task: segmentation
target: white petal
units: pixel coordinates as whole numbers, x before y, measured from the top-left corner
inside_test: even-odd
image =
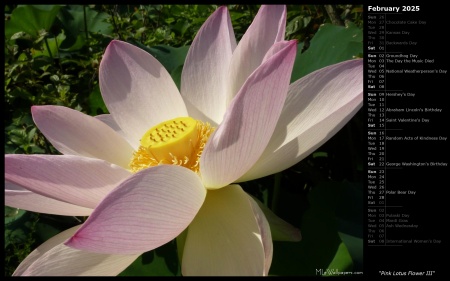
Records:
[[[238,92],[246,80],[250,75],[262,62],[267,52],[274,43],[284,40],[284,36],[286,23],[286,7],[283,5],[262,5],[253,21],[240,41],[233,54],[230,67],[230,87],[228,94],[227,105]]]
[[[80,229],[65,244],[77,249],[101,253],[134,254],[145,252],[156,248],[174,239],[186,228],[196,215],[204,200],[206,191],[197,175],[190,170],[183,167],[171,165],[161,165],[140,171],[129,178],[112,191],[97,207]]]
[[[209,190],[203,205],[193,222],[189,226],[182,259],[182,275],[187,276],[220,276],[224,275],[237,276],[255,275],[260,276],[265,275],[270,264],[266,264],[271,260],[271,241],[266,239],[271,236],[262,214],[258,211],[256,219],[253,206],[245,192],[237,185],[232,185],[216,190]]]
[[[164,67],[152,56],[143,50],[137,47],[125,42],[113,40],[108,46],[101,62],[99,73],[100,87],[102,95],[109,112],[113,115],[114,119],[127,136],[127,139],[132,141],[134,148],[138,147],[140,139],[148,129],[164,121],[183,116],[187,116],[187,110],[176,86],[171,77]]]
[[[215,125],[220,123],[226,110],[226,90],[228,86],[228,70],[233,50],[236,46],[233,30],[227,8],[223,5],[209,17],[199,30],[189,50],[182,72],[181,89],[181,93],[188,107],[190,116],[211,123]]]
[[[125,139],[124,139],[108,126],[97,119],[72,109],[60,106],[32,106],[31,111],[32,111],[33,119],[39,129],[54,146],[59,151],[64,154],[84,156],[94,158],[102,159],[121,166],[127,168],[133,152],[132,148]]]
[[[346,124],[362,106],[363,100],[363,60],[355,59],[328,66],[310,74],[291,84],[283,110],[271,140],[261,157],[249,171],[237,181],[245,181],[266,176],[286,169],[299,162],[328,140]]]
[[[78,206],[57,200],[37,194],[11,182],[5,181],[5,205],[29,211],[50,214],[70,216],[88,216],[92,213],[93,209]]]
[[[300,230],[290,224],[279,217],[261,202],[256,198],[250,195],[247,195],[252,199],[253,203],[257,204],[264,214],[270,226],[271,234],[273,240],[278,241],[287,241],[296,242],[300,241],[302,237]]]
[[[33,192],[53,199],[88,208],[95,208],[102,199],[121,182],[131,175],[131,172],[120,167],[102,160],[70,155],[31,155],[7,154],[5,157],[5,179],[17,185],[20,185]]]
[[[128,267],[139,255],[112,255],[93,253],[77,250],[66,246],[62,243],[74,233],[81,226],[76,226],[51,238],[41,245],[31,253],[27,257],[19,266],[13,274],[15,276],[114,276],[118,274]]]
[[[297,48],[296,40],[286,44],[285,48],[274,55],[255,70],[245,83],[227,110],[223,121],[207,142],[200,160],[200,169],[203,182],[207,188],[214,189],[223,187],[235,181],[251,168],[261,155],[269,142],[281,113],[289,87],[289,82]]]
[[[261,236],[261,239],[263,244],[265,255],[264,275],[267,276],[272,262],[273,254],[273,246],[271,233],[271,229],[269,223],[265,214],[259,206],[257,202],[247,194],[247,195],[259,228],[259,232]]]

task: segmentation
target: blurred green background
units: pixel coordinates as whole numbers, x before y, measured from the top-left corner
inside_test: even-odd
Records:
[[[107,113],[98,85],[98,68],[105,48],[112,39],[124,40],[142,48],[154,56],[163,64],[179,87],[181,72],[188,49],[198,29],[218,5],[5,5],[5,78],[4,91],[5,153],[36,154],[59,154],[37,129],[32,121],[30,109],[32,105],[63,105],[91,115]],[[246,191],[257,197],[282,218],[301,229],[303,238],[301,242],[274,242],[274,256],[270,275],[317,275],[321,268],[324,275],[335,274],[339,271],[362,271],[363,183],[363,115],[361,110],[342,130],[310,156],[291,168],[277,174],[241,184]],[[348,59],[362,57],[363,47],[362,41],[363,5],[287,5],[286,40],[297,39],[299,46],[291,82],[319,68]],[[38,214],[5,206],[5,276],[10,276],[18,265],[31,251],[53,235],[82,222],[85,218]],[[138,258],[122,275],[181,275],[176,252],[176,242],[173,241]],[[257,13],[260,5],[228,5],[237,41],[241,38]]]

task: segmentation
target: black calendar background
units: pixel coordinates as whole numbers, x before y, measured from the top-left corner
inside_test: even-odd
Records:
[[[417,229],[387,227],[384,234],[386,240],[412,240],[417,239],[440,240],[440,243],[389,243],[377,245],[369,244],[365,238],[364,257],[364,276],[377,277],[389,277],[405,275],[411,277],[408,272],[425,272],[422,278],[444,277],[446,271],[445,258],[448,246],[448,233],[444,233],[447,222],[449,201],[446,196],[449,185],[448,149],[448,140],[414,140],[415,137],[448,137],[449,109],[447,98],[450,93],[448,89],[449,79],[448,73],[439,73],[440,70],[449,70],[448,45],[444,42],[448,32],[447,27],[448,15],[445,9],[439,9],[436,4],[416,1],[364,3],[365,23],[364,29],[365,55],[365,87],[364,108],[366,112],[366,125],[373,123],[378,126],[381,120],[378,115],[376,120],[372,120],[368,108],[368,92],[374,93],[367,82],[374,77],[368,74],[369,54],[376,54],[367,47],[384,45],[386,54],[416,55],[418,59],[429,60],[421,63],[383,62],[385,69],[394,70],[410,69],[435,70],[436,73],[409,74],[403,73],[384,73],[384,93],[396,93],[403,96],[388,96],[382,100],[384,109],[406,108],[415,109],[419,112],[385,112],[384,118],[391,122],[383,121],[385,136],[403,138],[403,140],[384,140],[384,150],[385,190],[410,190],[417,193],[413,195],[386,194],[385,205],[400,207],[388,207],[386,212],[410,215],[409,224],[418,224]],[[391,24],[385,23],[384,43],[380,40],[374,40],[374,33],[369,34],[370,16],[384,14]],[[400,7],[400,12],[369,11],[368,7]],[[400,118],[416,119],[428,119],[428,122],[395,122]],[[395,163],[423,163],[424,166],[396,166]],[[403,6],[419,6],[419,11],[402,11]],[[442,109],[442,112],[420,112],[420,109],[433,108]],[[367,210],[371,207],[366,199],[365,206],[367,220]],[[368,224],[366,220],[364,236],[368,234]],[[400,44],[409,41],[416,42],[416,45]],[[369,195],[366,181],[365,198]],[[448,166],[438,166],[433,163],[444,163]],[[376,62],[377,70],[383,64]],[[379,98],[375,107],[380,108]],[[366,164],[365,170],[373,168]],[[420,20],[427,24],[416,24]],[[407,36],[402,31],[411,32]],[[402,42],[397,45],[389,42]],[[407,24],[399,24],[404,20]],[[386,34],[387,30],[394,34]],[[372,45],[366,44],[372,40]],[[377,81],[371,81],[377,86]]]

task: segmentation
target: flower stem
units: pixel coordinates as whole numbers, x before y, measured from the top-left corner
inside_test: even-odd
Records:
[[[275,213],[276,213],[278,205],[278,200],[279,202],[281,183],[282,178],[282,174],[281,172],[274,174],[274,184],[272,200],[271,205],[271,210]]]
[[[179,262],[181,265],[184,249],[184,247],[187,236],[188,229],[186,228],[183,232],[179,234],[176,238],[177,251],[178,255]]]

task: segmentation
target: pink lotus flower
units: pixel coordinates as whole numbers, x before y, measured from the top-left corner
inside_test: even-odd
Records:
[[[181,95],[170,76],[159,62],[143,50],[124,42],[113,40],[106,49],[100,68],[101,92],[110,114],[92,117],[68,108],[57,106],[32,106],[33,120],[43,134],[63,155],[5,155],[5,205],[33,211],[53,214],[89,217],[83,224],[58,234],[33,251],[16,270],[14,275],[115,275],[121,272],[141,254],[171,241],[188,228],[181,262],[183,275],[267,275],[272,261],[272,239],[269,223],[258,204],[235,183],[269,175],[283,170],[297,163],[334,135],[362,107],[362,60],[351,60],[321,69],[289,85],[297,45],[296,41],[284,41],[286,11],[284,6],[263,6],[237,46],[227,9],[223,6],[213,13],[200,29],[189,50],[182,74]],[[285,239],[298,240],[300,232],[269,213],[268,218],[281,226]]]

